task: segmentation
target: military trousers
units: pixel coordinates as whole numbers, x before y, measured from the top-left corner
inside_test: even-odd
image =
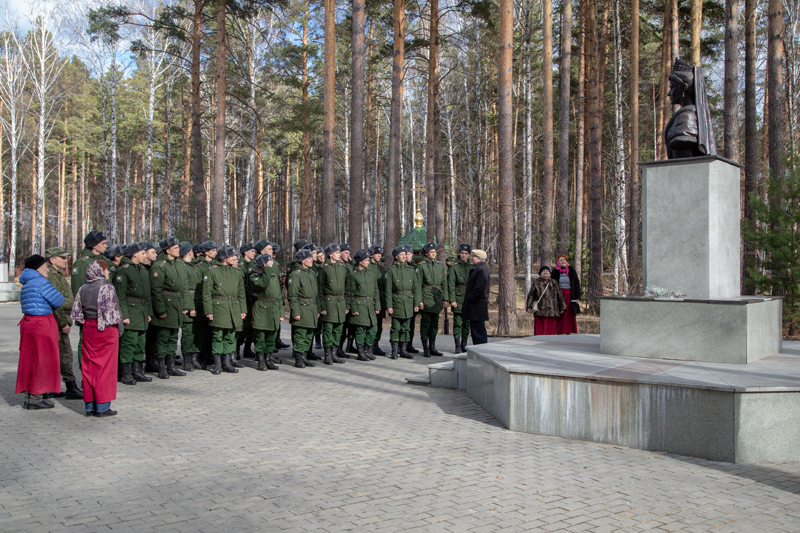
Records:
[[[390,333],[390,342],[410,342],[410,328],[414,318],[397,318],[393,316],[392,319],[392,325]]]
[[[422,341],[435,340],[438,330],[439,325],[440,311],[435,312],[421,311],[420,328],[420,336]]]
[[[262,330],[254,329],[253,334],[255,346],[255,353],[263,353],[267,355],[274,353],[276,341],[278,337],[278,330]]]
[[[252,312],[252,309],[249,309],[246,317],[243,321],[241,331],[237,331],[237,344],[244,344],[247,348],[253,341],[253,337],[254,331],[251,324],[250,316]]]
[[[62,378],[65,382],[76,381],[73,369],[73,354],[69,335],[59,331],[59,347],[60,369]]]
[[[316,328],[310,328],[292,325],[292,347],[293,351],[304,353],[308,351],[311,347]]]
[[[236,353],[236,347],[237,333],[235,329],[231,328],[219,328],[211,327],[211,344],[212,354],[217,355]]]
[[[144,360],[144,352],[146,340],[146,331],[134,331],[126,328],[121,336],[119,340],[119,358],[121,363],[125,364]]]
[[[369,326],[355,325],[355,341],[357,346],[372,346],[378,329],[377,323],[376,325]]]
[[[197,335],[204,330],[202,323],[197,323],[193,321],[185,321],[181,327],[180,341],[181,351],[182,354],[200,353],[202,349],[203,344],[197,342]],[[207,323],[205,325],[207,328]]]
[[[159,359],[167,357],[175,357],[177,349],[179,328],[156,327],[156,341],[157,347],[156,354]],[[148,330],[153,329],[152,325]]]
[[[383,326],[383,320],[386,315],[385,311],[382,311],[376,315],[377,321],[377,330],[375,338],[376,341],[380,341],[382,336]]]
[[[454,338],[459,339],[464,339],[469,337],[470,333],[470,324],[469,320],[462,319],[461,313],[453,312],[453,334]]]
[[[331,322],[324,322],[320,321],[319,323],[322,327],[323,347],[326,348],[338,347],[341,341],[344,322],[337,323]]]
[[[152,354],[154,355],[158,353],[158,348],[157,337],[159,328],[154,326],[149,326],[146,332],[145,351],[146,354]]]

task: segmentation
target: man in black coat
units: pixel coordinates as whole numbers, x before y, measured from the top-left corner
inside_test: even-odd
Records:
[[[490,289],[490,275],[488,266],[485,262],[487,255],[484,250],[472,250],[471,255],[473,266],[467,281],[461,319],[470,321],[470,330],[474,345],[488,343],[488,338],[484,322],[489,320],[488,309],[488,304]]]

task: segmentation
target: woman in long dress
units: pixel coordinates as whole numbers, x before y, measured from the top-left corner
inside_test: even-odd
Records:
[[[578,333],[576,315],[580,313],[580,308],[578,303],[581,298],[581,288],[580,279],[574,268],[570,266],[566,255],[562,254],[557,257],[557,266],[552,272],[552,278],[557,282],[567,304],[567,308],[558,321],[557,330],[557,334],[565,334]]]
[[[95,261],[87,267],[86,281],[75,296],[75,301],[71,313],[71,318],[82,327],[82,348],[81,359],[84,382],[84,397],[86,416],[106,417],[118,414],[110,409],[112,401],[116,399],[119,338],[123,330],[122,318],[118,300],[114,287],[107,280],[108,263],[104,261]]]
[[[534,335],[556,335],[558,322],[567,305],[557,282],[551,276],[550,266],[543,265],[539,271],[539,278],[533,281],[526,299],[526,312],[534,314]]]

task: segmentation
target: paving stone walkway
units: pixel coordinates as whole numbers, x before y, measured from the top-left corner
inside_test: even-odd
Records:
[[[21,397],[14,394],[17,361],[19,304],[1,304],[0,309],[0,493],[0,531],[163,531],[196,532],[245,531],[484,532],[507,531],[800,531],[800,463],[737,465],[507,431],[463,392],[407,385],[403,378],[424,372],[425,359],[361,362],[299,370],[283,364],[280,371],[257,372],[251,365],[235,375],[214,376],[202,371],[149,384],[120,386],[113,407],[120,415],[109,419],[84,418],[82,402],[58,400],[52,411],[24,411]]]

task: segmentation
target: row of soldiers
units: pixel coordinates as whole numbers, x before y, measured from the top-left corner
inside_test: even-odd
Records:
[[[107,247],[102,232],[91,231],[84,241],[86,246],[72,268],[72,293],[84,283],[87,266],[104,255],[110,260],[109,277],[117,292],[125,326],[120,342],[121,381],[125,384],[152,381],[144,371],[157,372],[160,379],[185,375],[174,365],[179,332],[184,371],[207,368],[214,374],[237,372],[239,347],[244,344],[246,353],[254,343],[258,370],[278,369],[275,351],[286,346],[279,338],[287,300],[292,334],[292,353],[296,367],[315,366],[315,359],[327,364],[341,363],[350,356],[342,348],[347,337],[354,341],[358,360],[374,360],[376,355],[412,358],[411,336],[415,314],[421,314],[421,334],[424,356],[443,355],[435,347],[441,309],[451,306],[454,314],[455,352],[465,351],[470,324],[459,317],[471,265],[468,260],[471,249],[466,243],[459,246],[459,258],[448,270],[436,260],[437,248],[432,242],[424,247],[425,260],[414,266],[411,246],[399,246],[392,251],[394,262],[388,271],[382,264],[383,248],[377,244],[351,255],[349,245],[330,244],[323,249],[302,239],[294,243],[295,253],[284,274],[274,258],[280,246],[265,239],[239,247],[239,256],[231,245],[218,246],[212,240],[192,245],[169,236],[158,243],[142,242]],[[391,354],[385,354],[378,346],[384,316],[391,316]],[[321,359],[311,350],[315,336],[325,352]]]

